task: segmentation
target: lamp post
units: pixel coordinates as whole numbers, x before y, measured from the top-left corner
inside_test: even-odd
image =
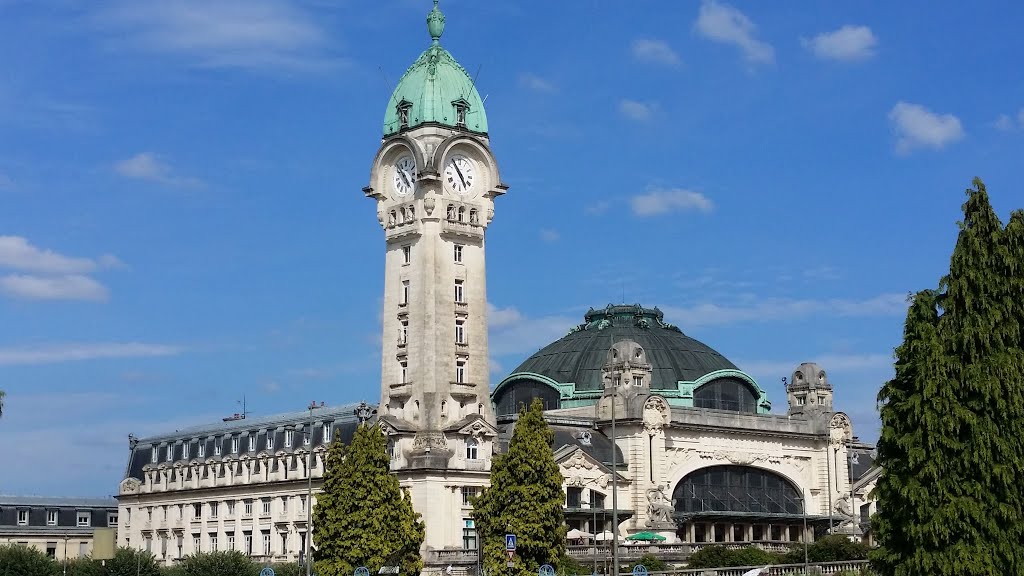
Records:
[[[312,563],[310,557],[310,551],[312,535],[311,515],[312,503],[312,475],[311,464],[313,421],[313,410],[318,407],[315,402],[311,402],[308,407],[309,413],[309,422],[306,431],[307,456],[306,461],[307,483],[306,514],[306,532],[304,556],[306,570],[305,571],[306,576],[311,576]]]
[[[617,453],[616,434],[615,409],[618,396],[619,381],[620,375],[616,375],[613,383],[615,387],[614,393],[611,404],[611,448],[612,454],[611,458],[612,486],[612,520],[613,548],[612,552],[613,564],[613,575],[619,576],[618,540],[617,533],[618,526],[617,505]]]
[[[592,488],[590,494],[590,501],[586,503],[592,510],[593,518],[593,523],[590,525],[593,532],[593,542],[594,548],[593,561],[594,567],[593,574],[596,576],[598,569],[597,530],[597,510],[594,495],[594,490]]]
[[[804,574],[807,574],[808,566],[808,546],[807,521],[806,498],[806,493],[802,492],[802,504],[803,530],[803,535],[802,537],[804,553]]]

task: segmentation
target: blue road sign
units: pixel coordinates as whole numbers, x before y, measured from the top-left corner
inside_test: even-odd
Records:
[[[645,566],[641,564],[637,564],[632,571],[632,576],[648,576],[648,571]]]
[[[516,534],[505,534],[506,551],[516,551]]]
[[[268,566],[269,567],[264,567],[260,572],[260,576],[275,576],[275,572],[272,568]]]
[[[361,567],[357,567],[354,571],[354,576],[369,576],[369,571],[367,567],[359,566]]]
[[[538,572],[539,576],[554,576],[555,572],[553,567],[548,564],[544,564],[539,567]]]

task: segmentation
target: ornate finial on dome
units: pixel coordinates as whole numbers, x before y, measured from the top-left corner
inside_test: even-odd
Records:
[[[445,18],[443,13],[438,9],[438,0],[434,0],[432,9],[428,14],[427,19],[428,31],[431,36],[433,44],[439,44],[440,37],[442,36],[444,29]]]

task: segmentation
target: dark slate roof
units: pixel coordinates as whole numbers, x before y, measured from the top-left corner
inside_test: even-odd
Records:
[[[554,434],[552,449],[556,453],[564,448],[577,446],[596,460],[610,467],[611,465],[613,444],[611,440],[600,431],[594,428],[592,421],[586,421],[570,422],[559,419],[559,423],[548,422],[549,428]],[[506,452],[513,433],[515,422],[519,417],[514,416],[507,416],[499,419],[498,430],[498,440],[502,453]],[[626,466],[621,448],[616,447],[615,455],[617,468],[621,470]],[[589,436],[589,442],[583,440],[584,432]]]
[[[180,429],[170,433],[137,439],[131,449],[125,476],[142,480],[144,466],[151,464],[155,466],[174,464],[182,461],[222,459],[256,454],[265,451],[276,453],[280,451],[289,452],[307,447],[303,444],[304,429],[310,422],[310,410],[305,410],[255,418],[246,418]],[[310,447],[314,448],[325,443],[323,424],[331,424],[332,437],[340,437],[342,442],[350,442],[359,423],[354,411],[360,404],[349,404],[337,406],[322,406],[312,411],[313,430]],[[239,437],[237,453],[231,451],[231,437]],[[250,451],[248,438],[251,433],[256,436],[255,448]],[[286,433],[289,429],[293,431],[292,445],[286,445]],[[204,448],[204,456],[199,456],[199,444]],[[154,448],[158,453],[155,463],[152,456]],[[268,438],[272,439],[272,448],[268,448]],[[188,451],[187,459],[184,452],[187,445]],[[220,456],[215,450],[220,445]],[[375,412],[376,407],[368,405]],[[166,456],[171,450],[171,458]]]
[[[0,507],[9,506],[61,508],[118,508],[118,502],[114,497],[94,498],[56,497],[0,495]]]
[[[601,370],[613,341],[634,340],[645,349],[649,361],[653,368],[651,389],[675,389],[677,381],[693,381],[711,372],[726,369],[738,369],[732,362],[705,344],[682,333],[679,328],[663,321],[663,313],[657,308],[649,309],[636,305],[609,306],[603,309],[587,311],[584,323],[576,327],[567,335],[541,349],[516,368],[513,373],[526,372],[541,374],[560,383],[575,383],[577,391],[602,390]]]
[[[850,480],[853,481],[860,479],[870,470],[875,466],[874,455],[873,448],[868,446],[856,446],[849,449],[848,456],[850,463],[849,467],[850,473]]]

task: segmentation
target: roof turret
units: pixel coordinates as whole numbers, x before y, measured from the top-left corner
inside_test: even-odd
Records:
[[[427,16],[427,26],[431,39],[431,44],[414,62],[401,77],[387,105],[383,125],[383,133],[386,137],[423,124],[435,124],[482,134],[487,134],[487,120],[482,101],[472,79],[465,69],[439,44],[445,25],[445,17],[438,7],[438,1],[434,0],[434,6]]]

